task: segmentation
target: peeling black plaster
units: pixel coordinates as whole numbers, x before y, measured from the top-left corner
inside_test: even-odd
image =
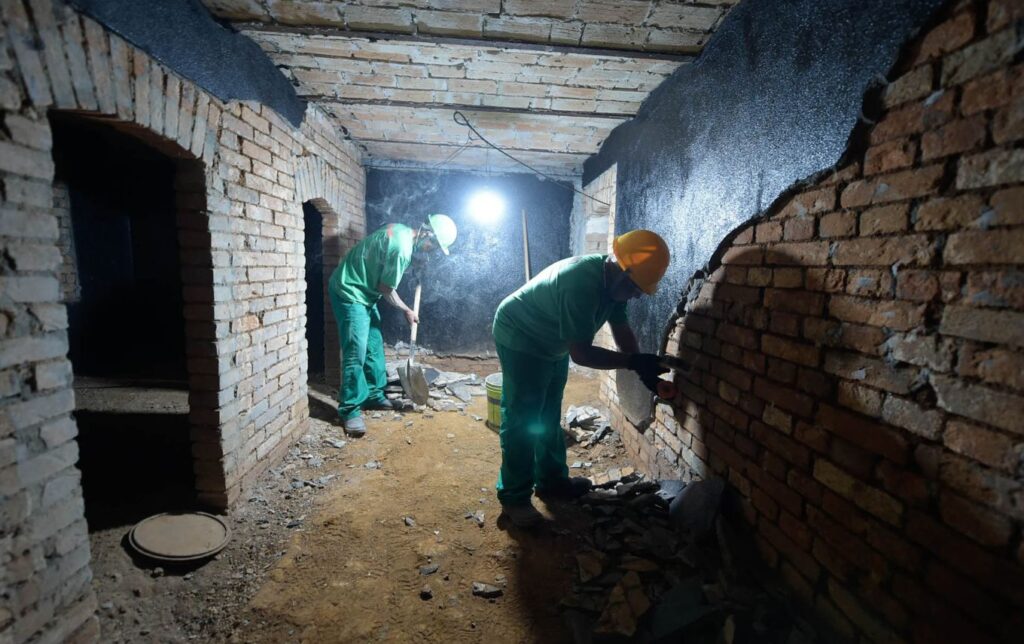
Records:
[[[252,100],[272,108],[297,127],[302,123],[306,103],[299,98],[290,83],[255,42],[218,24],[199,0],[68,0],[71,4],[124,38],[179,74],[195,83],[221,100]]]
[[[428,213],[441,212],[452,216],[459,228],[459,236],[448,257],[435,253],[424,272],[419,344],[440,352],[472,354],[494,349],[491,328],[494,313],[501,300],[524,283],[521,209],[527,209],[532,274],[569,255],[569,223],[574,195],[564,187],[527,174],[486,175],[462,172],[435,172],[370,169],[367,174],[366,200],[367,228],[370,232],[387,223],[396,222],[418,227]],[[503,195],[507,203],[505,216],[498,225],[488,226],[474,221],[465,210],[469,196],[485,186]],[[385,340],[390,343],[409,339],[409,327],[393,308],[380,304]],[[408,276],[400,284],[399,293],[411,307],[415,281]]]
[[[614,130],[599,152],[585,163],[584,184],[618,162],[616,232],[638,228],[650,228],[665,236],[674,256],[657,296],[631,303],[629,313],[645,351],[659,350],[666,325],[679,303],[683,289],[694,273],[704,267],[726,234],[767,207],[792,183],[834,165],[843,153],[860,112],[865,92],[891,69],[903,45],[924,26],[944,0],[744,0],[732,10],[695,63],[684,66],[652,93],[635,118]],[[619,394],[625,411],[633,420],[649,417],[650,396],[635,379],[619,378]]]

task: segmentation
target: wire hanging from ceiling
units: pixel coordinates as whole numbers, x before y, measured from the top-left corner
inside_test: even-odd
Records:
[[[567,185],[551,175],[537,169],[522,161],[490,141],[485,137],[472,125],[467,117],[460,111],[456,110],[453,115],[453,120],[458,124],[466,127],[470,130],[472,134],[492,148],[544,179],[552,181],[557,185],[610,208],[611,204],[586,193],[571,185]]]

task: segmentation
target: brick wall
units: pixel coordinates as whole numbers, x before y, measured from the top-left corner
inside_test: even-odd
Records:
[[[1019,639],[1024,611],[1024,466],[1024,351],[1024,293],[1021,289],[1024,235],[1024,66],[1016,62],[1023,3],[1007,0],[952,3],[944,18],[905,51],[883,93],[865,103],[876,124],[856,130],[845,159],[832,171],[795,188],[757,220],[736,230],[721,246],[708,270],[694,278],[666,350],[693,363],[693,372],[676,380],[682,392],[672,405],[659,405],[654,423],[643,433],[624,431],[630,451],[643,469],[654,475],[727,478],[761,554],[799,600],[810,606],[842,636],[863,641],[982,641]],[[612,405],[615,388],[603,389]]]
[[[94,641],[98,637],[94,595],[90,589],[89,546],[79,481],[71,365],[67,358],[67,318],[59,276],[65,270],[56,208],[48,110],[72,110],[101,117],[110,125],[138,136],[177,161],[176,202],[184,293],[194,468],[200,500],[220,509],[238,500],[256,477],[287,449],[307,419],[302,200],[321,199],[334,214],[325,219],[326,235],[348,236],[338,247],[363,233],[363,172],[358,154],[313,107],[299,130],[259,104],[220,101],[57,0],[14,1],[0,4],[0,121],[0,285],[0,589],[0,641]]]
[[[61,292],[61,300],[66,303],[77,302],[81,296],[81,286],[78,275],[77,263],[71,215],[71,206],[70,195],[66,184],[56,181],[53,185],[53,213],[57,220],[58,228],[58,246],[61,258],[60,264],[56,272]]]

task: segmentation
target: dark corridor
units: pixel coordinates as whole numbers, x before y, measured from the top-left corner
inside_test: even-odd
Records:
[[[305,240],[306,328],[306,337],[308,345],[308,374],[311,379],[320,379],[325,371],[325,328],[324,319],[325,313],[324,288],[323,245],[323,229],[322,216],[312,202],[305,202],[303,208]]]
[[[69,352],[75,376],[76,412],[86,513],[91,530],[134,523],[151,514],[191,506],[194,498],[186,359],[185,324],[175,200],[176,161],[105,123],[56,113],[52,118],[56,183],[67,187],[65,207],[57,210],[74,242],[64,269],[73,273],[81,296],[68,298]]]

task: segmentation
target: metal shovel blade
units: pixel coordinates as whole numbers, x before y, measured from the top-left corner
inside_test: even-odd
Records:
[[[419,405],[426,405],[429,398],[429,387],[422,367],[409,360],[406,364],[398,367],[399,376],[402,387],[408,397],[415,403]]]

